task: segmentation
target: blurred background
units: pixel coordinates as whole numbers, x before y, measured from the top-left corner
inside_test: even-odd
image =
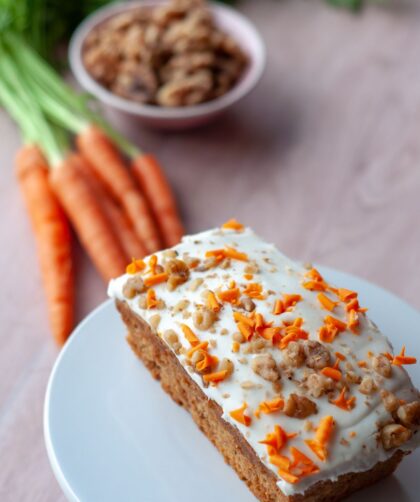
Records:
[[[202,126],[153,129],[141,122],[117,114],[113,108],[105,105],[105,119],[134,144],[156,155],[178,202],[180,217],[188,234],[214,227],[233,217],[250,226],[292,258],[330,266],[366,278],[398,295],[416,308],[420,308],[420,196],[420,61],[420,4],[415,0],[373,2],[305,0],[241,0],[232,5],[250,21],[266,46],[266,63],[261,77],[248,95]],[[34,236],[15,174],[14,159],[22,144],[21,133],[7,111],[0,110],[1,165],[0,198],[1,273],[0,304],[1,369],[0,394],[0,500],[4,501],[51,501],[64,500],[49,468],[42,437],[42,407],[47,379],[58,350],[51,337]],[[76,89],[83,89],[83,82],[70,73],[67,61],[67,38],[86,13],[96,9],[95,2],[81,2],[78,13],[66,14],[65,6],[51,7],[33,1],[38,18],[32,17],[31,30],[52,18],[49,30],[33,35],[22,29],[23,37],[43,37],[38,48]],[[106,299],[106,286],[76,237],[72,239],[75,284],[75,323]],[[1,27],[29,15],[17,0],[12,10],[8,2],[0,2]]]

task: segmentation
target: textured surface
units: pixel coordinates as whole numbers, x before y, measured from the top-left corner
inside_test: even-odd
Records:
[[[259,231],[263,237],[274,241],[286,254],[299,259],[312,260],[358,274],[387,288],[420,309],[419,274],[420,227],[417,223],[420,212],[420,144],[418,130],[420,118],[420,67],[417,62],[420,42],[420,4],[415,0],[400,0],[390,8],[372,7],[357,17],[327,7],[315,0],[249,1],[242,3],[242,8],[258,25],[268,46],[268,68],[259,88],[231,114],[208,128],[184,134],[168,134],[131,130],[132,137],[159,156],[165,166],[179,196],[188,231],[193,232],[213,226],[234,215]],[[2,372],[0,387],[0,498],[3,502],[44,502],[64,500],[50,470],[44,449],[42,434],[42,404],[47,378],[56,354],[48,332],[32,236],[12,172],[13,156],[20,142],[16,130],[5,115],[0,114],[0,127],[2,177],[0,183],[0,237],[2,245],[0,260],[2,287],[0,291],[0,365]],[[105,298],[105,288],[77,247],[78,313],[79,319]]]
[[[345,474],[335,483],[322,481],[311,487],[305,494],[287,497],[276,487],[276,477],[259,460],[242,436],[230,425],[221,419],[222,409],[213,401],[209,401],[207,397],[187,374],[174,355],[160,339],[152,334],[146,323],[130,311],[125,303],[117,302],[118,308],[129,331],[128,341],[134,351],[150,371],[154,378],[159,379],[164,390],[179,404],[185,407],[191,414],[195,422],[220,451],[228,464],[234,468],[238,475],[248,486],[261,502],[332,502],[337,501],[363,487],[367,486],[392,473],[402,458],[403,452],[397,452],[384,463],[379,463],[369,471],[358,474]]]

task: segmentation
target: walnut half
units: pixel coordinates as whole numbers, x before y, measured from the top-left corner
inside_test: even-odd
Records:
[[[284,408],[284,412],[287,416],[302,419],[306,418],[311,415],[317,413],[317,404],[304,396],[300,396],[296,394],[292,393],[289,397]]]

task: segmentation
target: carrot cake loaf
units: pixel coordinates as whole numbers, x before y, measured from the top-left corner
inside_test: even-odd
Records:
[[[330,284],[315,268],[298,265],[233,219],[220,228],[186,237],[177,246],[129,264],[125,275],[111,281],[109,291],[128,329],[128,342],[156,379],[160,379],[163,389],[188,410],[197,424],[261,501],[336,501],[392,473],[404,456],[419,445],[420,398],[404,367],[417,361],[401,346],[396,351],[368,317],[355,292]]]

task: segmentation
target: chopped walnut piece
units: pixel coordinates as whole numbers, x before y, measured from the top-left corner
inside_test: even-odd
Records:
[[[334,389],[334,381],[331,379],[321,374],[313,373],[308,376],[306,380],[305,385],[311,395],[316,398],[320,397],[326,393]]]
[[[331,359],[330,353],[326,347],[317,341],[309,340],[303,343],[305,355],[306,355],[306,363],[308,367],[315,369],[322,369],[325,367],[330,365]]]
[[[233,373],[234,369],[234,365],[232,361],[230,359],[224,358],[220,363],[218,370],[219,371],[226,370],[227,372],[226,378],[227,378]]]
[[[412,431],[402,425],[398,424],[388,424],[383,427],[380,432],[380,436],[384,449],[387,450],[398,447],[407,442],[412,436]]]
[[[392,374],[392,369],[391,364],[387,357],[385,355],[381,354],[372,358],[372,366],[375,371],[380,375],[386,378],[390,378]]]
[[[125,298],[130,299],[134,298],[137,295],[144,292],[146,289],[142,277],[138,274],[134,276],[129,278],[124,285],[122,291]]]
[[[256,306],[252,299],[246,296],[242,296],[239,301],[238,306],[244,309],[244,310],[248,312],[252,312],[254,311]]]
[[[163,336],[165,340],[178,355],[182,346],[179,340],[178,336],[174,330],[170,329],[166,330],[163,334]]]
[[[169,291],[173,291],[181,284],[185,283],[189,279],[190,273],[189,269],[185,262],[176,258],[165,263],[165,270],[168,274],[167,287]]]
[[[300,367],[304,364],[305,360],[305,353],[302,344],[298,341],[291,341],[284,352],[284,359],[286,364],[293,367]]]
[[[287,416],[302,419],[306,418],[311,415],[317,413],[317,407],[316,403],[304,396],[300,396],[296,394],[292,393],[287,400],[285,405],[284,412]]]
[[[381,398],[385,408],[389,413],[393,413],[394,412],[398,409],[399,405],[400,404],[398,399],[393,393],[383,389],[380,393]]]
[[[190,283],[189,288],[189,290],[194,292],[203,284],[204,280],[201,278],[196,278]]]
[[[351,370],[350,370],[345,373],[345,378],[348,383],[353,384],[360,384],[362,381],[362,377],[353,371]]]
[[[244,354],[258,353],[266,349],[267,343],[265,339],[261,338],[257,338],[250,341],[245,347],[243,351]]]
[[[359,392],[366,395],[370,395],[377,391],[377,386],[374,381],[372,377],[368,376],[364,376],[358,388]]]
[[[149,323],[155,331],[156,330],[161,320],[161,316],[158,314],[154,314],[156,315],[151,316],[149,322]]]
[[[411,427],[420,425],[420,401],[412,401],[414,402],[404,404],[400,406],[397,411],[397,417],[399,422],[408,427]]]
[[[255,357],[252,361],[251,367],[256,374],[260,376],[264,379],[271,382],[275,382],[281,379],[279,370],[275,361],[271,354],[263,354]]]
[[[244,336],[239,332],[235,332],[232,337],[234,341],[238,342],[239,343],[243,343],[245,340]]]
[[[217,318],[217,314],[212,310],[202,307],[193,312],[193,322],[195,327],[200,330],[207,330],[213,325]]]
[[[190,302],[186,299],[183,299],[176,303],[173,308],[174,312],[181,312],[185,310],[188,306]]]

